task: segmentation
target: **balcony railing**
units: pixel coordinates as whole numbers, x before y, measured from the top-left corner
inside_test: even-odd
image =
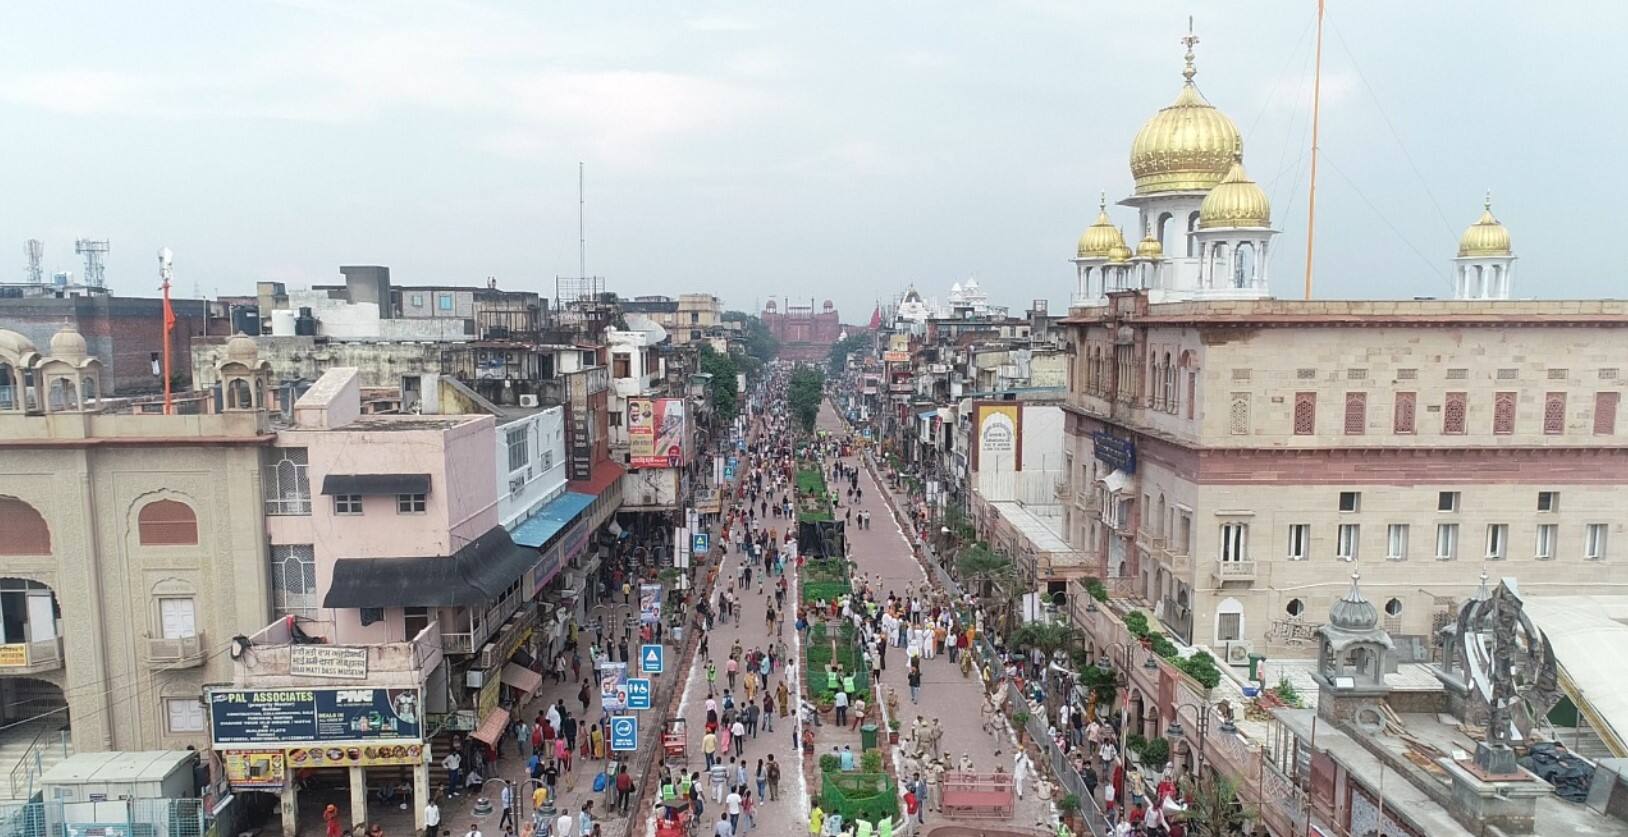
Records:
[[[518,608],[522,600],[517,587],[495,602],[465,631],[441,631],[442,648],[446,654],[474,655],[503,625]],[[466,620],[477,613],[473,608],[467,608],[460,613]]]
[[[1088,489],[1076,489],[1074,496],[1074,503],[1077,508],[1088,513],[1094,513],[1099,509],[1100,501],[1099,495],[1096,491]]]
[[[1216,580],[1223,583],[1231,581],[1254,582],[1256,577],[1256,566],[1253,560],[1222,560],[1218,559],[1213,566],[1213,573]]]
[[[199,633],[192,636],[176,638],[148,638],[147,643],[148,649],[147,656],[150,663],[168,668],[185,668],[196,667],[204,662],[206,647],[203,634]]]
[[[1173,573],[1186,573],[1192,571],[1192,556],[1188,553],[1175,551],[1167,546],[1163,546],[1156,550],[1157,558],[1168,566]]]
[[[63,664],[62,638],[58,638],[0,645],[0,676],[11,674],[34,674],[60,669]]]

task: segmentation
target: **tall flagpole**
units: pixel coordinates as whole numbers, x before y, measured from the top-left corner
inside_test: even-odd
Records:
[[[175,319],[170,295],[172,275],[172,253],[166,246],[158,252],[161,280],[163,315],[163,337],[162,360],[164,415],[173,415],[172,377],[171,370],[171,348]]]
[[[1314,102],[1311,137],[1312,136],[1308,208],[1307,250],[1305,264],[1304,293],[1305,299],[1310,300],[1312,296],[1315,230],[1316,188],[1318,166],[1321,57],[1325,0],[1317,0],[1316,41],[1314,79]]]

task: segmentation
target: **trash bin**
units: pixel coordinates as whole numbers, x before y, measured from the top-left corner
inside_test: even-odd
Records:
[[[1267,659],[1265,655],[1255,653],[1251,653],[1248,658],[1249,662],[1249,679],[1257,682],[1260,678],[1260,664]]]
[[[872,723],[867,723],[860,726],[861,738],[862,752],[878,748],[878,727]]]

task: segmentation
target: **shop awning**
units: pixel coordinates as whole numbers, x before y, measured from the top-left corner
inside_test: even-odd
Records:
[[[622,466],[613,462],[603,461],[594,467],[588,480],[573,480],[568,483],[568,490],[577,493],[591,495],[596,497],[603,493],[611,484],[616,482],[627,472]]]
[[[516,527],[510,535],[517,544],[534,548],[541,547],[572,522],[596,500],[596,496],[567,491],[548,503]]]
[[[511,716],[509,709],[495,708],[479,725],[475,731],[470,736],[494,748],[508,729]]]
[[[1123,490],[1125,486],[1129,484],[1131,477],[1120,470],[1115,470],[1098,480],[1105,484],[1110,494],[1117,493]]]
[[[501,673],[501,681],[505,684],[514,688],[528,695],[535,693],[542,683],[542,675],[530,669],[515,663],[511,662],[505,665]]]
[[[341,558],[335,562],[333,578],[323,602],[325,608],[480,605],[499,596],[538,561],[537,551],[516,544],[501,526],[497,526],[467,544],[452,555],[391,558]]]
[[[322,495],[349,495],[378,496],[400,494],[419,494],[428,493],[431,478],[429,474],[328,474],[323,478]]]

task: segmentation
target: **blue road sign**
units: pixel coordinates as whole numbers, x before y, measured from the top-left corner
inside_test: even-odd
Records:
[[[638,722],[636,716],[613,716],[610,720],[611,750],[617,752],[635,751],[637,747]]]
[[[692,553],[703,555],[710,551],[710,533],[706,532],[697,532],[692,535]]]
[[[640,670],[646,674],[660,674],[664,672],[664,646],[657,644],[646,644],[641,646],[640,653]]]
[[[646,678],[630,678],[627,682],[627,705],[629,709],[640,710],[647,710],[651,708],[651,681]]]
[[[736,473],[736,468],[732,465],[726,465],[723,473],[725,480],[734,480]]]

